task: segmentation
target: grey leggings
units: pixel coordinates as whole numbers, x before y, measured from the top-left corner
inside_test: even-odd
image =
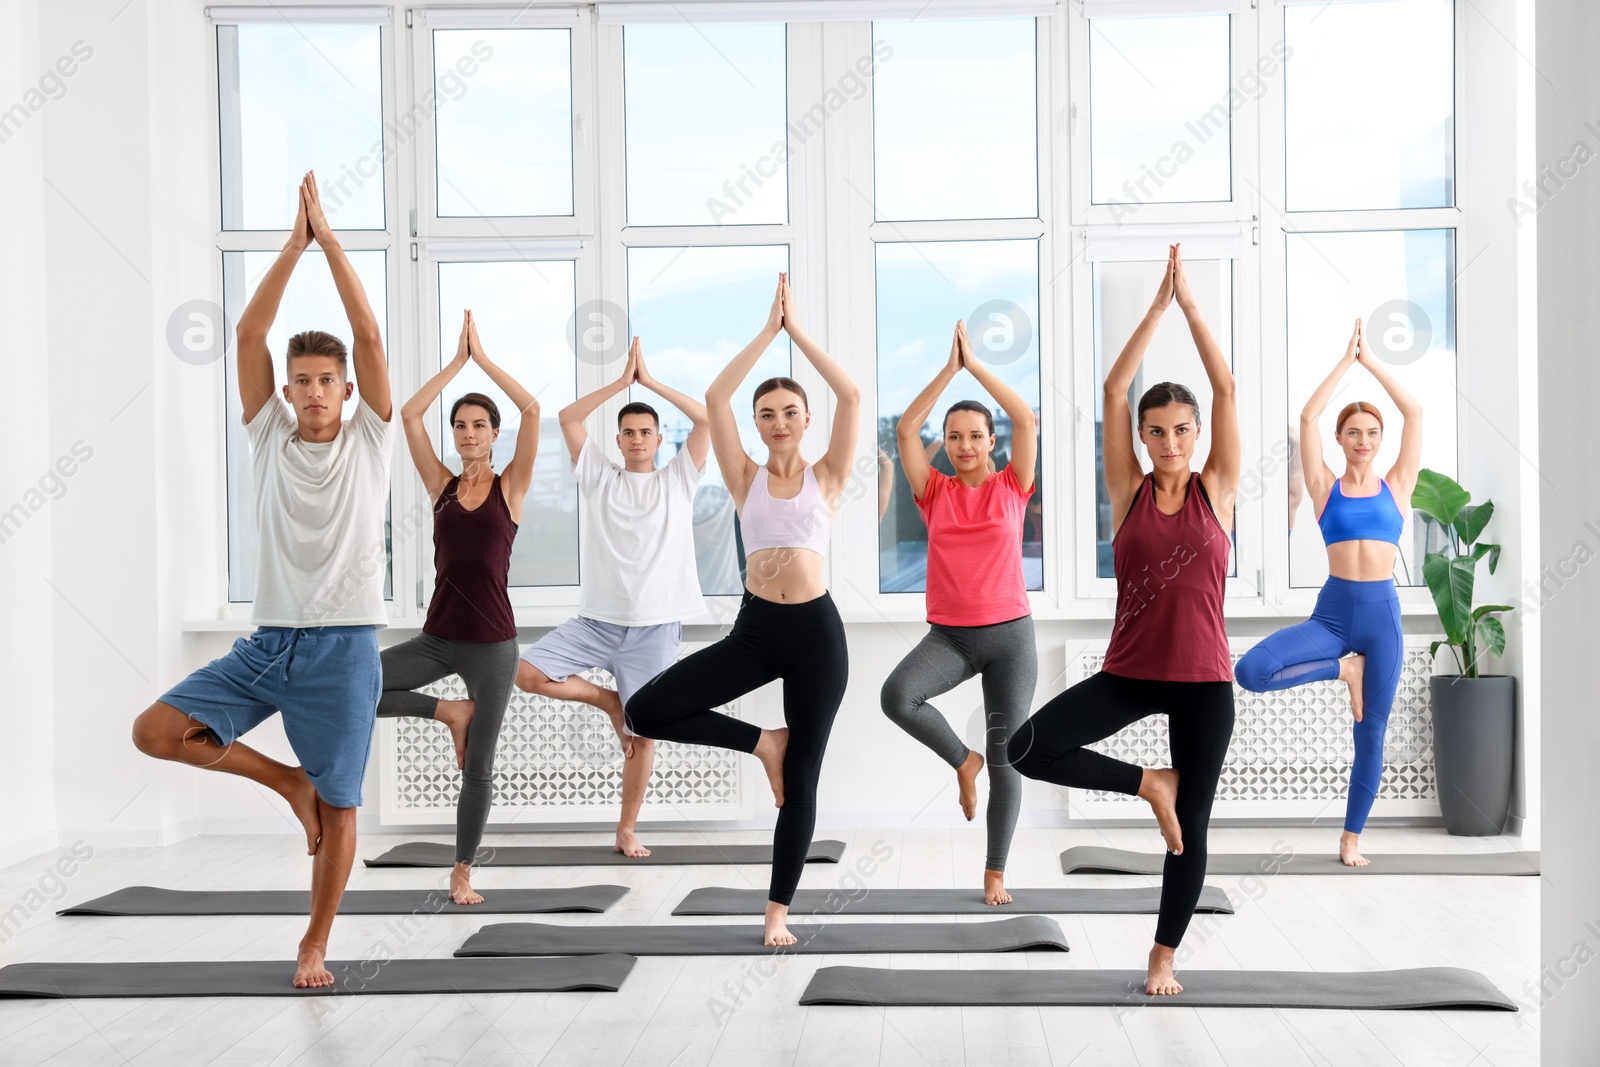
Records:
[[[377,707],[377,716],[433,718],[439,698],[412,691],[452,674],[460,675],[475,709],[468,731],[461,791],[458,801],[456,863],[470,863],[477,852],[488,818],[493,796],[492,776],[497,742],[517,670],[518,641],[482,642],[452,641],[424,633],[382,651],[383,690]]]
[[[969,748],[927,698],[945,693],[976,674],[981,675],[985,714],[985,757],[989,778],[986,870],[1003,871],[1021,804],[1022,777],[1006,758],[1008,736],[1027,720],[1037,681],[1038,664],[1032,617],[1025,616],[1005,622],[975,627],[957,627],[934,624],[914,650],[892,671],[882,688],[881,701],[885,715],[956,769],[966,760]]]

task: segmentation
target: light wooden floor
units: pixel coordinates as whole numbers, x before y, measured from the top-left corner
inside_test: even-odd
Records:
[[[799,1008],[798,996],[817,965],[845,963],[914,968],[1131,968],[1143,966],[1155,916],[1059,916],[1071,953],[789,958],[718,1025],[710,1004],[758,958],[641,958],[620,993],[347,997],[315,1002],[283,999],[0,1001],[0,1064],[468,1064],[845,1065],[850,1064],[1271,1065],[1511,1066],[1537,1063],[1539,1017],[1523,984],[1537,982],[1538,880],[1530,877],[1276,877],[1257,880],[1212,876],[1234,898],[1237,912],[1206,929],[1198,916],[1185,942],[1187,968],[1366,969],[1445,965],[1478,969],[1525,1007],[1521,1013],[1294,1011],[1168,1008]],[[151,960],[291,958],[305,920],[295,917],[56,918],[54,900],[0,946],[0,960]],[[294,837],[201,837],[167,848],[99,850],[69,882],[62,900],[75,903],[132,883],[181,888],[304,888],[309,864]],[[625,924],[719,921],[673,918],[669,911],[692,888],[704,885],[766,886],[766,867],[481,869],[479,888],[625,883],[632,891],[606,915],[541,916],[538,921]],[[973,829],[823,832],[849,843],[844,865],[810,865],[802,886],[834,888],[854,861],[880,842],[894,851],[870,887],[975,885],[984,846],[981,824]],[[416,934],[401,941],[390,917],[343,917],[335,923],[330,958],[447,956],[488,918],[430,916]],[[1154,830],[1019,830],[1009,865],[1012,885],[1064,886],[1056,856],[1071,844],[1102,844],[1156,850]],[[1212,851],[1271,851],[1280,840],[1302,852],[1334,846],[1336,829],[1217,829],[1212,830]],[[1452,840],[1441,830],[1373,830],[1362,837],[1368,853],[1515,849],[1515,840]],[[352,888],[430,887],[443,884],[443,870],[358,869]],[[50,866],[44,857],[0,871],[0,913],[23,898]],[[606,835],[490,835],[489,843],[600,843]],[[1151,884],[1140,877],[1073,876],[1073,886]],[[414,836],[367,835],[359,847],[365,857]],[[765,842],[763,832],[715,834],[720,842]]]

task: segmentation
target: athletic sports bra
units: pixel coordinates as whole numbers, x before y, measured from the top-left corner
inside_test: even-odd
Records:
[[[762,464],[752,482],[740,517],[742,541],[747,554],[766,549],[783,548],[807,549],[823,556],[829,543],[832,515],[814,475],[814,465],[806,465],[799,493],[791,499],[776,499],[770,493],[767,467]]]
[[[1399,544],[1405,519],[1385,479],[1380,481],[1380,492],[1369,496],[1349,497],[1342,492],[1342,479],[1337,479],[1317,520],[1326,545],[1353,540],[1378,540]]]

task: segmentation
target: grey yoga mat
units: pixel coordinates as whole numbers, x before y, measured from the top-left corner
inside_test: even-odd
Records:
[[[1207,875],[1287,874],[1300,875],[1539,875],[1539,852],[1501,852],[1474,854],[1368,854],[1371,864],[1365,867],[1344,866],[1333,853],[1302,854],[1289,852],[1281,853],[1214,853],[1208,856]],[[1165,854],[1142,853],[1100,846],[1077,846],[1065,850],[1060,856],[1063,873],[1161,874]]]
[[[1023,970],[897,970],[848,966],[820,967],[799,1000],[802,1005],[833,1004],[885,1006],[1055,1006],[1134,1006],[1362,1009],[1431,1009],[1454,1008],[1517,1011],[1515,1003],[1478,972],[1457,968],[1439,967],[1361,972],[1181,970],[1176,974],[1184,992],[1169,996],[1145,995],[1145,973],[1132,970],[1027,969]]]
[[[753,864],[771,864],[771,845],[651,845],[651,855],[643,857],[625,857],[608,845],[578,846],[505,846],[480,848],[473,862],[475,866],[627,866]],[[375,858],[363,861],[367,867],[450,867],[454,865],[454,845],[430,842],[408,842],[395,847]],[[807,855],[807,862],[838,862],[846,848],[842,841],[822,840],[813,842]]]
[[[791,914],[902,915],[943,914],[1094,914],[1113,913],[1156,914],[1159,910],[1160,888],[1054,888],[1010,889],[1012,904],[987,906],[979,889],[871,888],[854,899],[843,890],[803,889],[796,892],[790,910]],[[767,901],[766,890],[705,887],[691,891],[673,910],[673,915],[731,915],[764,914]],[[1234,911],[1225,893],[1217,887],[1205,886],[1195,911],[1230,914]]]
[[[350,890],[344,893],[339,909],[340,914],[362,915],[432,913],[439,914],[507,914],[561,912],[603,912],[629,892],[627,887],[610,884],[559,888],[505,888],[485,891],[481,905],[455,905],[445,889]],[[59,915],[133,916],[208,915],[309,915],[309,890],[187,891],[134,885],[59,911]]]
[[[1069,947],[1057,922],[1037,914],[980,923],[858,923],[790,924],[798,943],[780,947],[763,946],[763,929],[758,925],[577,926],[533,923],[503,923],[486,926],[471,936],[455,954],[459,957],[571,955],[624,952],[633,955],[726,955],[982,952],[1046,950],[1067,951]]]
[[[74,962],[22,963],[0,968],[0,997],[85,998],[134,997],[324,996],[429,993],[551,992],[584,990],[617,991],[637,960],[622,954],[545,959],[413,959],[338,961],[327,964],[336,981],[327,987],[300,989],[293,988],[294,961]]]

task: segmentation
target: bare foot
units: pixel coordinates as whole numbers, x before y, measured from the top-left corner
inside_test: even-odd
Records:
[[[293,981],[294,988],[311,988],[328,986],[334,983],[334,976],[324,967],[326,944],[302,942],[299,948],[296,971]]]
[[[753,754],[761,761],[769,779],[775,800],[775,807],[783,807],[783,762],[789,736],[788,727],[769,730],[763,729]]]
[[[1183,848],[1181,831],[1175,809],[1179,775],[1174,768],[1146,768],[1143,773],[1143,779],[1137,795],[1150,804],[1157,819],[1159,828],[1169,851],[1175,855],[1181,855]]]
[[[1340,860],[1344,865],[1349,866],[1361,867],[1370,865],[1370,861],[1361,854],[1358,847],[1359,835],[1346,831],[1341,834],[1340,845]]]
[[[1339,662],[1339,679],[1345,682],[1349,690],[1351,706],[1355,722],[1363,721],[1363,695],[1364,655],[1355,655],[1341,658]]]
[[[1013,899],[1004,887],[1004,872],[985,869],[984,875],[985,902],[989,905],[1001,905],[1011,903]]]
[[[434,718],[443,723],[449,728],[454,746],[457,768],[464,768],[466,751],[468,728],[475,712],[475,702],[471,700],[441,700],[437,703]]]
[[[625,731],[624,705],[616,691],[607,689],[601,689],[603,704],[599,705],[610,720],[617,737],[625,759],[632,758],[634,753],[633,736]]]
[[[1183,987],[1175,978],[1173,967],[1175,949],[1157,944],[1152,947],[1148,959],[1146,992],[1150,995],[1172,995],[1182,992]]]
[[[474,905],[483,903],[484,898],[472,888],[470,880],[472,865],[458,862],[453,867],[450,878],[450,897],[452,902],[458,905]]]
[[[795,944],[798,939],[789,930],[786,924],[789,907],[769,901],[766,908],[764,942],[765,946],[782,946]]]
[[[316,791],[303,767],[292,767],[290,785],[280,792],[289,803],[294,814],[302,824],[306,834],[308,855],[316,855],[321,835],[320,817]]]
[[[957,771],[960,806],[967,820],[972,821],[975,816],[977,801],[976,779],[984,765],[984,756],[973,750],[969,750],[969,754]]]
[[[619,827],[615,835],[614,851],[622,854],[627,857],[643,857],[651,854],[650,850],[641,844],[632,828],[624,829]]]

